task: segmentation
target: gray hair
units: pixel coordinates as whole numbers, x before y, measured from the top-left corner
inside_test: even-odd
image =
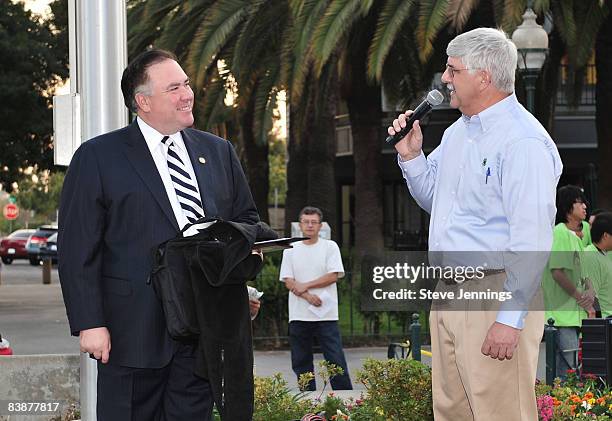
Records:
[[[478,28],[459,35],[448,44],[446,52],[448,56],[459,58],[472,74],[478,69],[485,70],[491,74],[491,81],[496,88],[503,92],[510,93],[514,92],[515,74],[517,63],[517,50],[515,45],[502,30],[490,28]]]

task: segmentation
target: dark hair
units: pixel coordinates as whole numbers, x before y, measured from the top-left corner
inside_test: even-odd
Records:
[[[137,105],[135,99],[136,89],[148,83],[149,79],[147,72],[148,68],[156,64],[166,60],[172,60],[177,61],[176,56],[171,52],[159,49],[152,49],[144,52],[135,57],[127,66],[123,73],[121,81],[121,87],[126,107],[133,112],[137,112]]]
[[[323,215],[322,211],[318,208],[310,206],[305,206],[300,212],[298,216],[298,220],[301,220],[302,215],[313,215],[315,214],[319,216],[319,222],[323,222]]]
[[[591,234],[592,242],[596,243],[600,241],[604,233],[612,234],[612,212],[602,212],[597,215],[594,221],[591,228]]]
[[[574,204],[579,200],[588,205],[588,202],[583,192],[578,186],[572,185],[567,185],[558,189],[557,193],[556,202],[557,211],[556,213],[555,224],[568,222],[567,215],[571,213]]]

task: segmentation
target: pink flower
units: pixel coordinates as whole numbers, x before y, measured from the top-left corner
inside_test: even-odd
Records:
[[[547,395],[537,397],[537,405],[539,417],[541,421],[549,421],[552,419],[554,411],[554,400],[551,396]]]

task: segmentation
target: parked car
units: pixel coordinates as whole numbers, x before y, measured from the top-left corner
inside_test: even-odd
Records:
[[[17,259],[29,259],[28,251],[26,249],[26,244],[29,237],[37,230],[31,229],[20,229],[13,232],[8,236],[0,240],[0,257],[3,263],[10,264]]]
[[[58,260],[57,245],[57,238],[58,234],[56,232],[49,237],[45,243],[40,245],[39,250],[39,258],[42,260],[51,259],[53,264],[56,264]]]
[[[39,254],[40,246],[46,243],[49,237],[55,233],[56,233],[58,229],[57,226],[49,225],[43,225],[36,230],[29,238],[26,244],[26,249],[28,253],[28,257],[31,265],[39,265],[41,261]]]

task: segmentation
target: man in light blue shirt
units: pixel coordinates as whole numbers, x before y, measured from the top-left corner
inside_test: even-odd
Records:
[[[475,263],[484,262],[488,270],[480,285],[491,285],[512,293],[512,305],[503,304],[494,311],[431,311],[431,321],[434,413],[436,420],[490,420],[521,421],[538,419],[534,388],[539,346],[544,324],[543,311],[526,311],[540,284],[540,277],[551,245],[555,213],[555,190],[563,167],[556,146],[544,128],[517,100],[514,91],[514,78],[517,60],[516,48],[503,32],[489,28],[480,28],[457,36],[447,47],[448,60],[442,79],[450,91],[450,105],[464,114],[446,130],[439,146],[426,158],[422,150],[422,134],[417,120],[406,137],[396,144],[399,165],[411,194],[420,206],[430,213],[429,250],[472,257]],[[408,111],[397,118],[387,132],[392,135],[400,131],[412,111]],[[465,288],[471,288],[478,280],[465,282]]]

